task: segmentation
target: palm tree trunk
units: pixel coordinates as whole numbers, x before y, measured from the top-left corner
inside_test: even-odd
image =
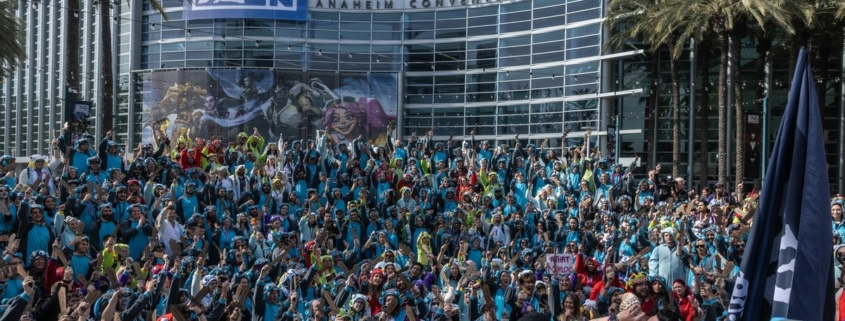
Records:
[[[652,159],[656,148],[657,136],[656,132],[657,130],[656,122],[658,113],[657,110],[659,105],[658,92],[658,87],[657,83],[659,76],[659,53],[656,52],[652,53],[651,74],[651,91],[648,112],[646,118],[646,125],[648,130],[649,136],[647,140],[647,154],[648,162],[652,167],[657,164],[657,159]]]
[[[680,111],[680,100],[679,79],[677,67],[678,61],[674,58],[670,58],[670,72],[672,80],[673,110],[673,120],[672,127],[673,133],[672,152],[673,158],[672,163],[673,167],[672,172],[673,177],[680,177],[681,175],[680,171],[681,167],[681,144]],[[674,45],[670,45],[670,49],[674,47]]]
[[[790,85],[792,80],[797,62],[798,55],[801,47],[806,47],[808,43],[808,38],[806,33],[806,29],[800,21],[796,21],[795,32],[789,44],[789,52],[790,56],[789,65],[789,80],[788,86]]]
[[[699,186],[707,186],[709,179],[709,145],[708,122],[710,106],[710,99],[708,86],[710,82],[710,72],[709,68],[710,50],[705,46],[700,46],[700,67],[696,69],[701,71],[702,82],[699,87],[700,93],[698,112],[697,125],[699,132],[699,146],[701,154],[700,161],[700,171]]]
[[[819,107],[823,110],[826,104],[826,98],[827,79],[829,79],[829,62],[832,52],[831,45],[826,42],[819,42],[820,45],[817,50],[819,59],[817,64],[818,68],[818,74],[814,76],[818,79],[817,92]]]
[[[756,48],[758,56],[756,63],[756,67],[755,74],[758,81],[763,82],[766,76],[765,70],[767,61],[772,45],[772,38],[767,36],[759,39]],[[764,98],[765,90],[764,86],[760,86],[756,86],[755,98],[759,102],[754,106],[758,110],[762,109],[762,99]]]
[[[727,32],[720,32],[719,36],[720,58],[718,89],[718,178],[719,182],[725,183],[727,179],[727,160],[726,156],[727,148],[727,131],[726,127],[727,123],[727,81],[729,44],[729,40]]]
[[[101,65],[102,95],[102,106],[98,106],[101,110],[103,117],[101,124],[102,128],[106,131],[113,129],[113,124],[114,116],[113,109],[114,105],[113,98],[113,71],[112,64],[113,58],[112,43],[111,26],[112,22],[110,13],[112,1],[100,0],[100,14],[101,34],[100,36],[102,48],[100,60]]]
[[[733,78],[735,121],[736,125],[735,134],[735,182],[736,186],[744,182],[745,146],[745,112],[742,104],[743,98],[742,92],[743,88],[743,83],[741,79],[741,50],[743,34],[743,27],[733,30],[731,37],[733,44],[731,58],[731,70]],[[742,193],[742,191],[737,190],[737,193]]]
[[[67,23],[67,32],[65,42],[65,82],[67,93],[65,105],[73,103],[78,98],[77,93],[81,88],[79,74],[80,67],[79,60],[79,18],[80,10],[78,1],[68,1],[66,5],[68,6]],[[71,115],[64,115],[64,119],[69,122]],[[65,108],[66,111],[71,108]]]

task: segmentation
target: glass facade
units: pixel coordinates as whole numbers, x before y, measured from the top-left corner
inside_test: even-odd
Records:
[[[28,156],[34,154],[45,154],[50,152],[49,139],[53,130],[60,128],[62,110],[60,106],[63,89],[63,76],[58,71],[63,65],[61,56],[64,36],[62,26],[65,13],[59,7],[24,1],[17,1],[16,14],[21,20],[25,37],[24,43],[27,60],[21,62],[13,73],[7,75],[0,86],[0,128],[4,129],[5,134],[0,141],[0,151],[17,156]]]
[[[402,135],[421,134],[437,125],[437,138],[469,136],[473,129],[480,138],[505,142],[518,133],[539,140],[551,138],[551,146],[560,147],[560,134],[567,129],[578,132],[587,127],[603,130],[607,122],[601,116],[616,95],[615,89],[605,83],[613,76],[611,58],[602,59],[602,14],[605,3],[601,0],[467,1],[466,5],[448,5],[448,1],[430,1],[428,10],[421,1],[395,0],[391,4],[404,9],[368,10],[342,7],[344,1],[311,1],[307,21],[240,19],[216,19],[182,20],[182,1],[166,0],[163,4],[170,19],[164,22],[147,1],[143,2],[140,29],[140,58],[133,70],[143,73],[160,70],[207,68],[227,68],[376,73],[395,73],[401,75],[399,127]],[[135,96],[133,108],[137,126],[141,126],[142,108]],[[383,6],[388,0],[373,5]]]

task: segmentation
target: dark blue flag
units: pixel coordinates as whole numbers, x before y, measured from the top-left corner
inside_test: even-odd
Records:
[[[730,320],[754,321],[786,318],[800,320],[833,320],[834,302],[832,252],[832,234],[830,214],[830,194],[821,118],[807,50],[801,48],[787,104],[777,136],[765,177],[757,211],[741,264],[741,270],[734,287],[728,311]]]

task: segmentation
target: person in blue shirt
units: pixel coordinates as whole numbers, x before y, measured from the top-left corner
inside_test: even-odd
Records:
[[[141,256],[149,242],[149,238],[153,235],[153,231],[151,223],[147,221],[141,210],[140,205],[136,204],[130,208],[130,219],[120,222],[120,234],[122,238],[122,243],[129,244],[129,256],[136,260],[140,260]]]
[[[107,175],[105,171],[101,169],[101,162],[100,158],[92,156],[93,157],[88,158],[87,165],[87,171],[82,172],[84,173],[83,182],[86,183],[91,183],[97,187],[101,187],[107,180]]]
[[[841,236],[845,235],[845,215],[843,215],[843,205],[842,201],[836,201],[831,204],[832,230],[839,232],[840,237]],[[839,243],[842,243],[841,237]]]
[[[110,204],[107,203],[100,206],[98,218],[92,225],[90,228],[87,228],[89,240],[95,251],[100,251],[103,249],[105,238],[107,237],[116,235],[119,229],[118,222],[114,216],[114,210]]]
[[[70,165],[78,169],[80,173],[84,173],[88,171],[88,158],[96,156],[95,152],[89,148],[89,141],[83,138],[77,139],[74,144],[73,149],[69,148],[70,140],[68,133],[62,132],[63,139],[59,139],[59,149],[63,152],[69,150],[69,153],[63,156],[70,160]]]
[[[122,172],[126,172],[123,159],[119,153],[117,142],[111,140],[114,132],[109,130],[104,137],[98,148],[98,156],[105,165],[103,170],[118,169]]]
[[[19,248],[21,253],[29,253],[39,251],[50,252],[52,243],[58,236],[53,227],[48,225],[43,212],[43,208],[38,205],[24,205],[22,211],[29,214],[21,219],[21,225],[19,230],[20,244]],[[31,262],[27,261],[25,266],[29,266]]]
[[[265,277],[268,277],[270,272],[270,265],[265,265],[260,271],[258,280],[255,284],[253,300],[254,304],[252,319],[257,320],[260,318],[264,320],[276,320],[277,316],[282,313],[281,308],[281,303],[279,300],[279,288],[271,282],[268,283],[262,282]],[[295,296],[290,301],[296,301]]]
[[[91,272],[95,271],[95,266],[92,266],[98,262],[94,260],[89,245],[89,241],[88,237],[80,237],[72,245],[73,249],[66,249],[64,254],[68,261],[69,266],[73,269],[73,275],[74,281],[78,282],[81,280],[86,280],[90,279]],[[53,250],[57,251],[56,247],[54,246]]]
[[[10,188],[6,186],[0,186],[0,217],[2,217],[2,220],[0,220],[0,232],[5,233],[3,234],[9,233],[14,230],[14,226],[17,224],[18,218],[18,208],[13,201],[11,201],[9,192]]]

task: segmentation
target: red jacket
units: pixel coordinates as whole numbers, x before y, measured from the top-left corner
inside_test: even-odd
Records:
[[[838,320],[835,321],[841,321],[845,320],[845,292],[843,292],[843,293],[838,299],[838,304],[839,302],[838,309]]]
[[[679,311],[681,315],[685,321],[692,321],[695,319],[696,309],[693,305],[693,301],[691,301],[696,299],[690,294],[680,298],[676,298],[679,307]]]
[[[605,281],[601,281],[594,286],[590,295],[590,300],[595,301],[597,301],[599,296],[606,286]],[[610,287],[616,287],[624,289],[625,285],[617,278],[611,282]]]
[[[678,296],[673,290],[672,294],[673,298],[678,304],[679,312],[685,321],[694,321],[696,313],[696,309],[693,304],[695,298],[692,294],[690,289],[683,280],[675,280],[672,284],[678,283],[684,286],[685,290],[684,294],[682,296]]]
[[[602,281],[601,266],[596,260],[591,257],[585,256],[582,254],[578,254],[576,257],[576,261],[575,266],[579,281],[582,286],[589,287],[594,287]],[[586,270],[586,260],[592,261],[596,267],[596,269],[592,274]]]

